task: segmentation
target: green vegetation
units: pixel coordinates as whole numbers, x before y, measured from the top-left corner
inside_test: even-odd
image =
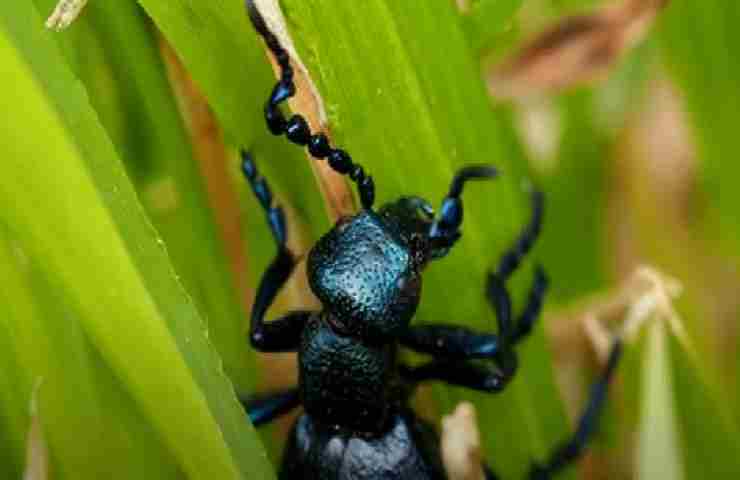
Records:
[[[428,268],[418,318],[492,329],[496,322],[481,290],[486,272],[527,219],[526,180],[543,186],[548,200],[545,230],[534,256],[546,266],[554,283],[546,317],[522,349],[520,374],[504,394],[495,397],[436,385],[418,401],[435,419],[465,399],[477,407],[485,457],[504,478],[522,478],[531,459],[541,459],[572,429],[565,412],[575,412],[598,367],[577,323],[562,312],[587,309],[590,296],[615,289],[638,264],[648,263],[679,280],[685,289],[676,306],[689,335],[678,340],[662,323],[652,323],[630,345],[595,452],[581,473],[590,478],[729,478],[740,472],[740,352],[737,335],[740,234],[738,189],[722,184],[734,180],[735,125],[740,124],[740,70],[732,54],[740,45],[740,8],[717,1],[672,0],[646,37],[610,64],[610,76],[596,83],[505,100],[485,85],[486,73],[546,25],[596,2],[543,0],[473,0],[462,13],[454,1],[436,2],[282,0],[287,28],[324,102],[333,142],[347,149],[375,179],[379,203],[412,193],[439,203],[455,170],[466,163],[493,162],[504,174],[494,182],[471,185],[465,193],[466,213],[463,239],[447,259]],[[262,45],[249,24],[242,1],[91,1],[70,29],[52,33],[43,25],[55,1],[0,2],[0,79],[6,120],[0,130],[0,409],[0,476],[21,479],[25,466],[32,393],[35,387],[51,478],[275,478],[267,453],[282,444],[279,433],[256,434],[236,398],[269,383],[271,360],[257,361],[246,340],[248,297],[274,252],[261,212],[238,174],[236,150],[248,146],[289,212],[293,245],[304,252],[332,223],[316,175],[303,151],[267,134],[261,109],[275,79]],[[299,280],[294,282],[276,310],[314,301]],[[515,305],[521,305],[534,264],[527,263],[514,281]],[[577,477],[575,468],[559,478]]]

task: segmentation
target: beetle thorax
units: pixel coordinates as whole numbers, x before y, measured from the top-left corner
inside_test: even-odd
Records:
[[[349,334],[366,338],[393,338],[407,326],[417,307],[420,293],[421,280],[408,247],[378,215],[371,211],[363,211],[357,215],[340,220],[311,250],[308,260],[308,274],[311,288],[321,301],[325,309]]]

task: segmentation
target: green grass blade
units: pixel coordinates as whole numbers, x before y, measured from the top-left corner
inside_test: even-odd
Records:
[[[604,228],[600,219],[604,217],[606,202],[606,166],[608,142],[605,133],[597,124],[593,90],[581,89],[558,99],[558,110],[562,123],[561,139],[557,153],[556,167],[542,176],[548,201],[550,227],[543,232],[541,251],[554,279],[553,286],[553,296],[559,302],[573,301],[579,297],[605,287],[605,266],[601,259],[604,254]],[[562,255],[571,251],[573,255]]]
[[[526,197],[520,189],[516,173],[524,168],[513,160],[523,161],[509,147],[512,139],[492,111],[455,10],[449,1],[430,6],[375,0],[362,3],[362,8],[342,1],[283,2],[292,34],[326,102],[336,143],[347,148],[376,180],[379,203],[392,200],[403,194],[419,194],[437,204],[446,192],[454,171],[464,164],[490,162],[499,166],[505,175],[494,183],[471,185],[465,192],[466,212],[463,240],[446,260],[431,266],[426,274],[422,304],[417,319],[451,322],[493,330],[493,315],[482,294],[485,273],[524,222]],[[565,435],[566,425],[552,381],[548,358],[541,335],[535,335],[522,352],[522,371],[506,393],[498,397],[448,389],[442,394],[445,411],[461,399],[474,399],[479,410],[485,450],[503,477],[520,477],[533,457],[541,457]],[[526,282],[529,271],[525,267],[522,277]]]
[[[242,1],[206,2],[139,0],[140,4],[173,46],[179,57],[204,93],[217,116],[229,144],[236,147],[245,147],[254,152],[260,169],[270,180],[271,184],[295,209],[297,215],[308,225],[313,237],[327,227],[326,213],[314,182],[308,181],[313,175],[303,152],[268,133],[265,127],[262,108],[275,80],[266,58],[264,49],[254,33],[245,13]],[[249,211],[252,215],[263,218],[254,201]],[[250,261],[254,260],[254,252],[250,249]],[[257,257],[265,257],[265,252],[259,252]]]
[[[0,187],[0,221],[24,255],[31,259],[44,282],[27,287],[18,282],[17,291],[57,291],[73,314],[66,318],[61,312],[38,311],[10,319],[14,322],[36,315],[48,322],[77,319],[80,332],[109,371],[97,369],[98,374],[120,384],[119,394],[111,387],[108,397],[114,399],[130,396],[127,408],[138,408],[148,424],[134,431],[142,436],[148,427],[158,439],[175,462],[173,466],[191,478],[272,478],[272,474],[256,438],[235,398],[195,309],[181,287],[151,225],[146,220],[112,146],[83,93],[50,40],[50,33],[43,33],[42,20],[30,4],[21,2],[0,6],[0,61],[6,81],[4,105],[17,104],[12,123],[0,129],[0,143],[3,147],[3,181]],[[61,435],[68,447],[94,453],[97,442],[76,442],[83,433],[54,423],[48,436]],[[57,365],[55,377],[64,375],[65,350],[52,355],[51,349],[35,352]],[[52,453],[62,472],[70,455]],[[74,386],[78,380],[74,370],[64,379]],[[30,336],[37,343],[53,332]],[[44,141],[40,143],[32,132],[44,131]],[[39,306],[52,301],[43,296]],[[167,466],[154,465],[155,472]]]
[[[637,478],[701,479],[706,478],[732,478],[740,472],[740,433],[734,424],[729,399],[722,395],[693,348],[682,343],[659,320],[655,320],[638,344],[630,346],[621,368],[628,394],[620,408],[636,419],[639,434],[634,452],[634,465]],[[632,436],[629,426],[631,422],[623,416],[618,420],[623,435]],[[639,376],[633,372],[641,372]]]
[[[502,36],[507,28],[511,28],[515,13],[523,5],[523,0],[480,0],[472,3],[470,11],[464,14],[462,21],[465,32],[472,49],[476,53],[492,48]]]
[[[160,54],[159,41],[149,20],[134,2],[92,2],[73,28],[61,35],[55,35],[77,76],[82,80],[95,110],[125,164],[147,213],[167,245],[168,252],[177,272],[202,315],[207,320],[211,337],[224,362],[224,369],[240,391],[250,391],[252,380],[248,374],[253,369],[247,360],[249,352],[244,332],[246,317],[238,302],[227,260],[204,190],[203,182],[186,132],[165,73]],[[50,10],[55,0],[35,0],[40,11]]]
[[[151,475],[160,478],[178,478],[180,471],[176,462],[127,391],[121,388],[116,376],[91,342],[81,325],[79,308],[71,301],[68,289],[23,249],[7,226],[3,225],[0,241],[0,267],[5,287],[0,295],[3,323],[0,329],[0,341],[3,345],[3,398],[0,409],[10,422],[2,427],[3,434],[10,434],[4,440],[2,471],[5,478],[20,478],[23,470],[25,437],[29,427],[31,394],[34,385],[38,384],[39,413],[47,441],[51,448],[51,470],[54,478],[133,478]],[[117,472],[112,477],[107,472]]]
[[[682,456],[679,447],[680,441],[675,409],[675,400],[665,328],[664,324],[657,322],[649,329],[642,386],[643,394],[641,421],[639,436],[639,445],[636,473],[636,478],[643,479],[662,478],[674,480],[681,480],[685,478]]]
[[[711,207],[704,210],[707,229],[705,235],[712,240],[718,240],[725,253],[737,259],[740,224],[737,220],[737,207],[740,203],[740,192],[735,188],[727,188],[725,181],[738,175],[738,162],[727,161],[740,147],[740,140],[736,132],[740,114],[740,98],[737,94],[737,86],[740,81],[740,66],[736,60],[736,47],[740,42],[740,34],[736,27],[740,19],[740,7],[737,3],[714,0],[698,3],[687,0],[676,0],[671,2],[661,23],[661,49],[675,79],[682,89],[695,133],[701,162],[701,188]]]
[[[672,335],[668,340],[671,368],[674,379],[675,391],[674,401],[678,415],[678,429],[682,435],[682,453],[684,457],[685,478],[691,480],[709,478],[733,478],[740,474],[740,430],[734,422],[734,404],[701,359],[697,356],[695,351],[688,350]]]
[[[670,3],[661,24],[660,47],[673,78],[680,87],[689,117],[699,159],[698,186],[696,200],[701,206],[700,215],[692,215],[692,228],[704,242],[703,248],[718,256],[722,264],[731,263],[731,267],[722,266],[727,271],[734,272],[731,277],[735,280],[740,262],[740,224],[737,213],[740,202],[740,193],[730,182],[740,174],[740,168],[734,158],[740,146],[737,129],[740,118],[740,98],[737,94],[740,72],[736,54],[740,40],[737,24],[740,20],[740,7],[737,3],[714,0],[698,3],[685,0],[675,0]],[[740,384],[737,373],[740,366],[740,357],[734,355],[737,359],[732,367],[727,369],[727,377],[733,385],[735,402],[740,401]],[[730,314],[729,322],[736,323],[739,317],[736,308]]]

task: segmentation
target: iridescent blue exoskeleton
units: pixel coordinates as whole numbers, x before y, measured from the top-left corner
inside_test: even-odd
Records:
[[[503,390],[517,371],[516,346],[531,330],[540,312],[547,283],[543,268],[537,267],[525,308],[516,316],[512,314],[510,297],[505,284],[539,235],[543,208],[542,194],[532,193],[533,214],[529,222],[486,279],[485,293],[497,316],[498,329],[495,334],[449,324],[410,324],[420,300],[423,270],[430,261],[443,258],[458,241],[463,217],[462,192],[467,181],[494,177],[497,171],[489,165],[464,166],[455,176],[438,213],[421,197],[405,197],[374,210],[374,180],[343,150],[332,147],[324,133],[312,134],[305,119],[297,113],[287,120],[278,105],[296,93],[289,55],[266,25],[251,0],[247,4],[251,20],[280,66],[280,77],[264,109],[269,130],[307,148],[313,157],[326,160],[335,171],[349,176],[356,184],[363,209],[357,214],[339,219],[309,252],[307,263],[309,286],[322,303],[322,311],[295,311],[269,322],[264,320],[266,311],[294,269],[296,259],[286,245],[287,230],[282,210],[273,204],[271,191],[248,152],[243,152],[243,172],[264,209],[279,252],[261,279],[251,316],[250,340],[255,349],[265,352],[298,351],[300,385],[291,389],[244,400],[249,416],[256,425],[264,424],[302,404],[305,410],[293,428],[280,470],[281,479],[347,479],[362,480],[443,479],[447,477],[440,460],[438,439],[434,429],[417,418],[409,407],[409,397],[419,382],[434,380],[493,393]],[[531,466],[530,479],[546,479],[577,458],[594,426],[622,348],[616,342],[604,373],[594,386],[590,400],[574,434],[543,463]],[[401,346],[432,356],[429,362],[412,368],[401,363],[397,355]],[[487,478],[496,478],[492,471],[484,466]]]

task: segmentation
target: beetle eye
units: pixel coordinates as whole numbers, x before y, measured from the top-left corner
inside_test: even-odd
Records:
[[[434,219],[435,212],[432,206],[428,203],[424,201],[424,202],[419,205],[420,218],[430,221]]]

